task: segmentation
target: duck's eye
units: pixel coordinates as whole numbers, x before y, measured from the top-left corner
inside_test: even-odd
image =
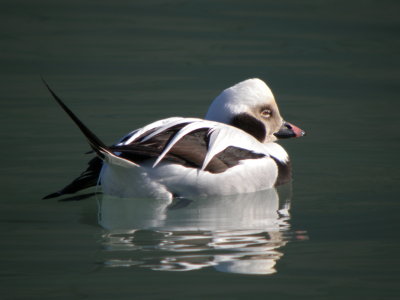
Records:
[[[272,111],[269,109],[265,109],[261,111],[261,116],[264,118],[270,118],[272,115]]]

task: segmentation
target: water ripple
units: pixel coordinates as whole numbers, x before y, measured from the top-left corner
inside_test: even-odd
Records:
[[[303,240],[307,240],[307,233],[303,231],[290,231],[290,216],[289,212],[291,198],[290,185],[278,190],[272,189],[255,193],[231,196],[184,200],[184,205],[156,199],[119,199],[103,195],[99,200],[99,224],[106,230],[100,240],[103,247],[102,258],[103,264],[108,267],[141,267],[161,271],[188,271],[211,267],[219,271],[246,274],[272,274],[276,272],[275,264],[283,255],[283,247],[294,237]]]

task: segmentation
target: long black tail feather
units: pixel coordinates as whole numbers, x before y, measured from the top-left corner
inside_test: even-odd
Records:
[[[108,147],[89,129],[83,123],[64,103],[55,93],[50,87],[44,79],[42,77],[42,80],[45,85],[55,100],[74,122],[85,136],[89,143],[91,147],[96,153],[100,158],[104,158],[104,154],[101,152],[108,152]]]
[[[83,123],[63,102],[55,93],[50,87],[42,77],[43,82],[55,100],[69,116],[74,122],[85,136],[89,143],[91,147],[98,156],[89,161],[89,166],[85,171],[81,173],[79,177],[74,180],[64,188],[54,193],[47,195],[42,199],[48,199],[58,197],[67,194],[72,194],[81,190],[97,185],[99,176],[102,166],[102,159],[104,159],[104,152],[109,152],[109,148],[90,130]]]

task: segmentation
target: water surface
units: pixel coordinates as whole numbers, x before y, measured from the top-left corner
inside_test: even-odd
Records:
[[[1,176],[2,197],[0,202],[1,246],[0,288],[3,299],[111,299],[235,299],[268,297],[275,299],[397,299],[399,295],[398,221],[399,143],[399,38],[398,2],[394,1],[190,1],[43,1],[3,1],[0,16],[2,29],[0,36],[1,117],[0,122],[2,171]],[[203,116],[211,100],[224,88],[250,77],[261,77],[271,86],[285,119],[306,130],[307,137],[282,143],[293,159],[294,177],[291,193],[283,195],[273,189],[264,194],[227,199],[199,200],[171,205],[154,201],[119,201],[99,196],[76,202],[42,201],[41,197],[58,189],[81,171],[89,158],[87,145],[79,132],[50,98],[40,79],[43,75],[56,91],[105,143],[112,143],[125,133],[146,123],[168,116]]]

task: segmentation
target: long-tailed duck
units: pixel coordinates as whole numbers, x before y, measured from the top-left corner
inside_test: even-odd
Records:
[[[97,156],[89,162],[89,166],[78,178],[61,190],[44,198],[51,198],[72,193],[101,184],[103,193],[120,197],[151,197],[171,199],[175,197],[193,197],[217,195],[229,195],[264,190],[289,181],[291,177],[291,170],[289,157],[283,147],[274,142],[280,138],[300,137],[306,134],[301,129],[283,120],[271,90],[261,79],[247,79],[225,90],[213,101],[204,119],[194,118],[173,117],[157,121],[129,133],[112,146],[107,146],[82,123],[45,82],[48,89],[54,98],[82,131]]]

